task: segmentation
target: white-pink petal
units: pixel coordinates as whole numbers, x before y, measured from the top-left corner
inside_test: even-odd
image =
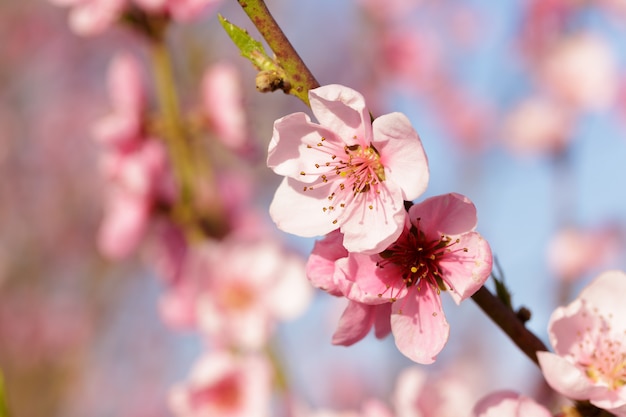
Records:
[[[556,391],[572,399],[579,400],[586,400],[607,388],[595,387],[583,371],[565,358],[550,352],[537,352],[538,361],[547,383]]]
[[[450,193],[443,195],[429,198],[418,204],[413,205],[409,210],[410,221],[428,236],[440,236],[441,234],[452,236],[458,235],[475,230],[477,219],[476,209],[473,203],[465,196],[455,193]]]
[[[327,192],[323,188],[304,191],[300,188],[301,183],[286,176],[278,187],[269,208],[269,214],[279,229],[303,237],[312,237],[326,234],[338,228],[339,224],[333,224],[333,214],[323,210],[326,205]]]
[[[458,304],[472,295],[482,286],[489,277],[492,269],[492,253],[489,244],[481,235],[476,232],[471,232],[459,236],[459,242],[451,247],[452,252],[448,254],[441,260],[440,265],[444,281],[452,287],[450,294],[454,301]],[[467,248],[467,252],[463,251]]]
[[[406,297],[395,302],[392,307],[391,326],[397,348],[410,359],[420,364],[429,364],[434,362],[438,353],[442,350],[449,336],[449,326],[442,309],[440,297],[431,285],[424,284],[419,286]]]
[[[612,270],[603,273],[597,277],[585,288],[580,293],[579,298],[584,299],[593,306],[595,313],[614,325],[616,330],[626,330],[626,324],[623,319],[626,315],[626,304],[624,301],[624,294],[626,294],[626,273],[616,270]]]
[[[310,183],[318,180],[321,173],[316,172],[315,164],[322,166],[330,159],[329,155],[321,151],[315,151],[322,138],[331,143],[338,143],[339,141],[334,133],[327,128],[311,122],[309,116],[303,113],[295,113],[277,120],[274,124],[273,133],[268,149],[267,164],[276,174],[294,178],[303,183]],[[339,149],[343,149],[343,145],[339,144]]]
[[[348,145],[359,144],[364,147],[370,146],[372,139],[370,116],[362,95],[354,90],[341,85],[326,85],[309,91],[309,96],[311,108],[316,118],[321,125],[336,133],[339,138]]]
[[[402,191],[393,183],[384,181],[379,189],[381,194],[376,194],[376,198],[373,202],[368,197],[368,193],[359,193],[341,215],[340,219],[344,219],[340,230],[344,235],[343,244],[348,251],[369,254],[375,254],[381,252],[397,240],[403,230],[407,214],[403,204]]]
[[[373,144],[381,156],[381,162],[384,167],[386,180],[398,185],[402,191],[403,200],[411,201],[423,194],[427,187],[429,179],[428,161],[418,134],[404,114],[395,112],[378,117],[373,123]]]

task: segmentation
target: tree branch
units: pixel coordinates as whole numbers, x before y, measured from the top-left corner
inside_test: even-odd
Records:
[[[276,60],[285,73],[285,81],[289,88],[287,92],[301,99],[305,104],[309,105],[308,94],[309,90],[319,87],[319,84],[311,72],[293,47],[290,42],[269,11],[263,0],[237,0],[239,4],[263,37],[276,56]]]
[[[490,292],[487,288],[483,286],[471,297],[478,305],[511,339],[534,363],[538,365],[536,351],[549,351],[545,345],[536,335],[526,328],[515,312],[508,307],[499,299]]]

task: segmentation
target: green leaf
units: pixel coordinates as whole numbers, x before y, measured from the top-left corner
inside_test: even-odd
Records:
[[[238,48],[240,51],[242,56],[250,60],[255,67],[257,69],[261,71],[277,71],[282,73],[282,71],[275,61],[267,55],[262,44],[258,41],[251,37],[247,31],[231,23],[221,15],[217,14],[222,26],[228,35]]]
[[[8,410],[5,391],[4,382],[3,377],[1,371],[0,373],[0,417],[8,417]]]
[[[495,285],[496,294],[499,299],[513,311],[511,291],[507,287],[504,281],[504,275],[498,260],[494,257],[494,262],[497,269],[499,277],[497,277],[494,270],[491,275],[494,281]]]

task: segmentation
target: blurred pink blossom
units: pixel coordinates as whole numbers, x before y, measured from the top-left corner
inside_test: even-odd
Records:
[[[54,5],[71,7],[69,15],[69,26],[75,33],[85,36],[97,35],[105,31],[120,19],[126,10],[131,7],[131,0],[50,0]],[[171,16],[175,21],[187,21],[195,18],[203,13],[216,8],[223,0],[132,0],[132,2],[150,14]]]
[[[70,6],[71,8],[69,15],[69,26],[77,34],[86,36],[95,35],[103,32],[111,26],[120,17],[127,5],[128,0],[49,0],[54,4],[61,6]]]
[[[423,2],[419,0],[359,0],[358,2],[370,13],[371,17],[375,18],[384,22],[391,22],[399,20],[406,17],[408,13],[416,9]]]
[[[572,120],[571,116],[564,108],[548,98],[537,96],[526,98],[519,102],[515,106],[505,118],[502,134],[505,145],[516,154],[525,155],[557,154],[565,150],[571,139],[571,132]]]
[[[393,402],[397,417],[454,417],[467,415],[467,411],[473,406],[477,389],[480,384],[477,377],[479,369],[473,369],[471,374],[467,373],[463,367],[456,367],[452,370],[448,369],[444,372],[434,374],[428,373],[423,369],[415,366],[406,368],[398,375],[393,395]]]
[[[559,307],[552,314],[549,324],[549,336],[555,352],[537,352],[540,366],[548,384],[558,392],[569,398],[577,400],[589,400],[593,405],[606,410],[620,417],[626,416],[626,331],[624,294],[626,294],[626,273],[619,271],[607,271],[595,278],[580,294],[577,299],[565,307]]]
[[[160,202],[172,201],[174,193],[174,185],[167,159],[167,155],[163,143],[153,139],[146,139],[131,149],[120,151],[113,150],[103,158],[102,169],[107,182],[107,192],[104,217],[98,235],[98,245],[100,250],[104,255],[113,259],[119,259],[127,256],[136,248],[146,232],[154,206]]]
[[[619,84],[617,64],[615,54],[605,39],[596,34],[582,32],[564,37],[557,42],[547,53],[542,63],[540,76],[545,88],[561,101],[575,109],[586,110],[600,110],[609,108],[615,101]]]
[[[552,417],[552,414],[544,407],[540,405],[530,398],[511,391],[499,391],[490,394],[480,400],[476,405],[473,411],[472,417]]]
[[[422,27],[418,29],[413,26],[399,25],[395,25],[382,31],[377,39],[379,51],[374,61],[381,80],[384,84],[391,83],[395,85],[405,93],[407,88],[420,93],[436,91],[440,86],[443,79],[443,62],[441,41],[434,32]]]
[[[98,141],[107,145],[120,147],[127,146],[143,136],[143,129],[145,105],[146,98],[143,83],[143,75],[139,63],[135,57],[127,53],[121,53],[116,55],[109,66],[107,84],[112,109],[111,113],[100,120],[93,126],[93,135]]]
[[[250,144],[245,110],[243,104],[243,91],[240,77],[237,67],[232,64],[224,62],[214,65],[205,71],[202,81],[202,100],[204,113],[209,122],[210,126],[215,132],[218,139],[231,149],[242,151]]]
[[[210,416],[231,417],[264,417],[269,415],[272,386],[272,374],[271,367],[263,356],[237,356],[225,351],[219,351],[206,354],[195,364],[187,381],[173,386],[171,390],[169,399],[170,409],[176,417],[206,417]]]
[[[199,328],[215,344],[253,350],[262,348],[274,330],[277,321],[294,319],[307,308],[313,292],[305,277],[304,262],[299,256],[285,252],[278,244],[271,241],[248,242],[236,239],[230,240],[193,247],[187,263],[183,285],[191,285],[195,295],[195,308]],[[193,298],[188,293],[182,292],[183,297]]]
[[[221,4],[222,0],[132,0],[139,6],[149,13],[158,14],[165,14],[172,17],[176,21],[185,22],[196,18],[205,13],[209,13],[213,11]]]
[[[268,165],[276,173],[285,177],[275,194],[269,213],[281,230],[305,237],[323,235],[339,228],[344,235],[343,243],[349,251],[375,253],[384,249],[400,235],[406,214],[403,201],[416,199],[426,188],[429,176],[427,160],[419,136],[402,113],[392,113],[379,117],[372,123],[363,98],[358,92],[340,85],[329,85],[309,91],[311,107],[320,124],[311,123],[310,118],[303,113],[295,113],[277,120],[274,125],[274,133],[269,146]]]
[[[557,232],[550,242],[547,251],[547,259],[549,268],[558,279],[569,281],[581,278],[588,272],[603,265],[609,261],[617,254],[620,243],[620,239],[613,226],[602,229],[586,229],[574,227],[566,227]]]
[[[393,417],[392,411],[383,403],[375,399],[369,399],[364,401],[360,411],[349,410],[341,411],[337,411],[325,409],[318,410],[306,413],[302,413],[302,416],[298,415],[298,417]]]

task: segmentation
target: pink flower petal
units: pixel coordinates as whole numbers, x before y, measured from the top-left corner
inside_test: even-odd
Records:
[[[581,369],[580,369],[566,359],[550,352],[537,352],[540,367],[548,384],[554,389],[560,393],[572,399],[580,400],[584,400],[596,395],[602,391],[606,391],[606,388],[597,387],[593,385]]]
[[[385,337],[392,332],[390,319],[392,306],[391,303],[386,303],[384,304],[375,305],[375,315],[374,320],[375,334],[376,338],[381,339]]]
[[[376,201],[367,201],[367,193],[359,193],[353,202],[340,217],[340,223],[342,218],[345,219],[340,229],[344,236],[343,246],[350,252],[373,254],[381,252],[398,239],[403,230],[407,214],[403,204],[402,192],[394,183],[387,183],[385,187],[381,187],[380,194],[376,194]]]
[[[354,301],[350,301],[341,317],[332,339],[332,344],[347,346],[354,344],[364,338],[370,330],[374,321],[374,306],[372,306]]]
[[[330,214],[322,209],[327,205],[326,199],[327,193],[323,188],[318,189],[303,191],[299,188],[301,183],[286,176],[279,186],[270,205],[269,212],[272,219],[276,224],[279,229],[288,231],[293,234],[304,237],[312,237],[326,234],[338,228]]]
[[[349,299],[368,304],[377,304],[388,303],[391,298],[403,298],[407,293],[407,288],[401,280],[397,279],[398,273],[398,269],[393,266],[386,268],[379,268],[376,261],[377,257],[352,252],[345,262],[338,262],[337,266],[341,269],[347,278],[340,285],[344,295]]]
[[[429,364],[434,362],[438,353],[442,350],[449,336],[449,327],[442,309],[440,298],[435,289],[430,285],[424,285],[420,286],[407,297],[394,303],[392,307],[391,326],[398,349],[411,360],[423,364]]]
[[[392,113],[376,118],[373,123],[373,144],[381,155],[381,162],[385,168],[385,176],[393,183],[397,184],[403,192],[403,200],[410,201],[418,197],[426,190],[429,179],[428,161],[419,136],[406,116],[400,113]]]
[[[551,316],[550,320],[549,329],[550,340],[556,354],[563,356],[579,351],[580,335],[584,334],[602,324],[600,319],[588,311],[584,303],[581,299],[577,299],[566,307],[561,307],[556,309]]]
[[[148,223],[150,207],[143,199],[137,199],[131,196],[125,195],[119,195],[114,197],[110,202],[98,233],[98,245],[99,249],[103,255],[111,259],[118,260],[128,256],[136,249],[144,235]]]
[[[303,183],[309,183],[317,180],[318,175],[304,175],[300,173],[311,173],[315,168],[315,164],[323,166],[328,161],[329,157],[325,152],[311,152],[307,146],[316,147],[322,138],[333,143],[340,143],[339,148],[342,149],[344,145],[331,130],[317,124],[312,123],[307,115],[303,113],[295,113],[277,120],[274,124],[273,135],[268,148],[267,165],[277,174],[293,178]]]
[[[615,270],[605,272],[600,275],[580,293],[579,298],[583,299],[590,303],[596,309],[596,314],[601,316],[610,322],[617,321],[615,325],[621,328],[626,328],[623,319],[626,315],[626,304],[624,301],[624,294],[626,294],[626,273]]]
[[[316,242],[306,264],[306,274],[308,278],[314,286],[336,296],[343,295],[339,287],[337,278],[335,277],[336,269],[335,263],[339,258],[347,257],[348,253],[342,245],[343,237],[337,230],[326,235],[325,238]]]
[[[466,197],[456,193],[448,194],[429,198],[422,202],[412,206],[409,210],[410,221],[428,236],[437,236],[442,234],[454,236],[471,231],[476,227],[477,221],[476,209],[473,203]],[[422,220],[417,221],[418,218]]]
[[[451,247],[452,251],[450,254],[441,260],[440,265],[444,281],[452,287],[450,294],[457,304],[474,294],[485,282],[488,278],[492,269],[492,254],[489,244],[476,231],[460,235],[458,244]],[[467,248],[467,252],[463,251]]]
[[[356,144],[366,147],[372,142],[370,116],[365,104],[365,101],[362,95],[352,89],[339,85],[326,85],[313,90],[309,91],[310,104],[314,115],[321,125],[336,133],[339,138],[349,145]]]

